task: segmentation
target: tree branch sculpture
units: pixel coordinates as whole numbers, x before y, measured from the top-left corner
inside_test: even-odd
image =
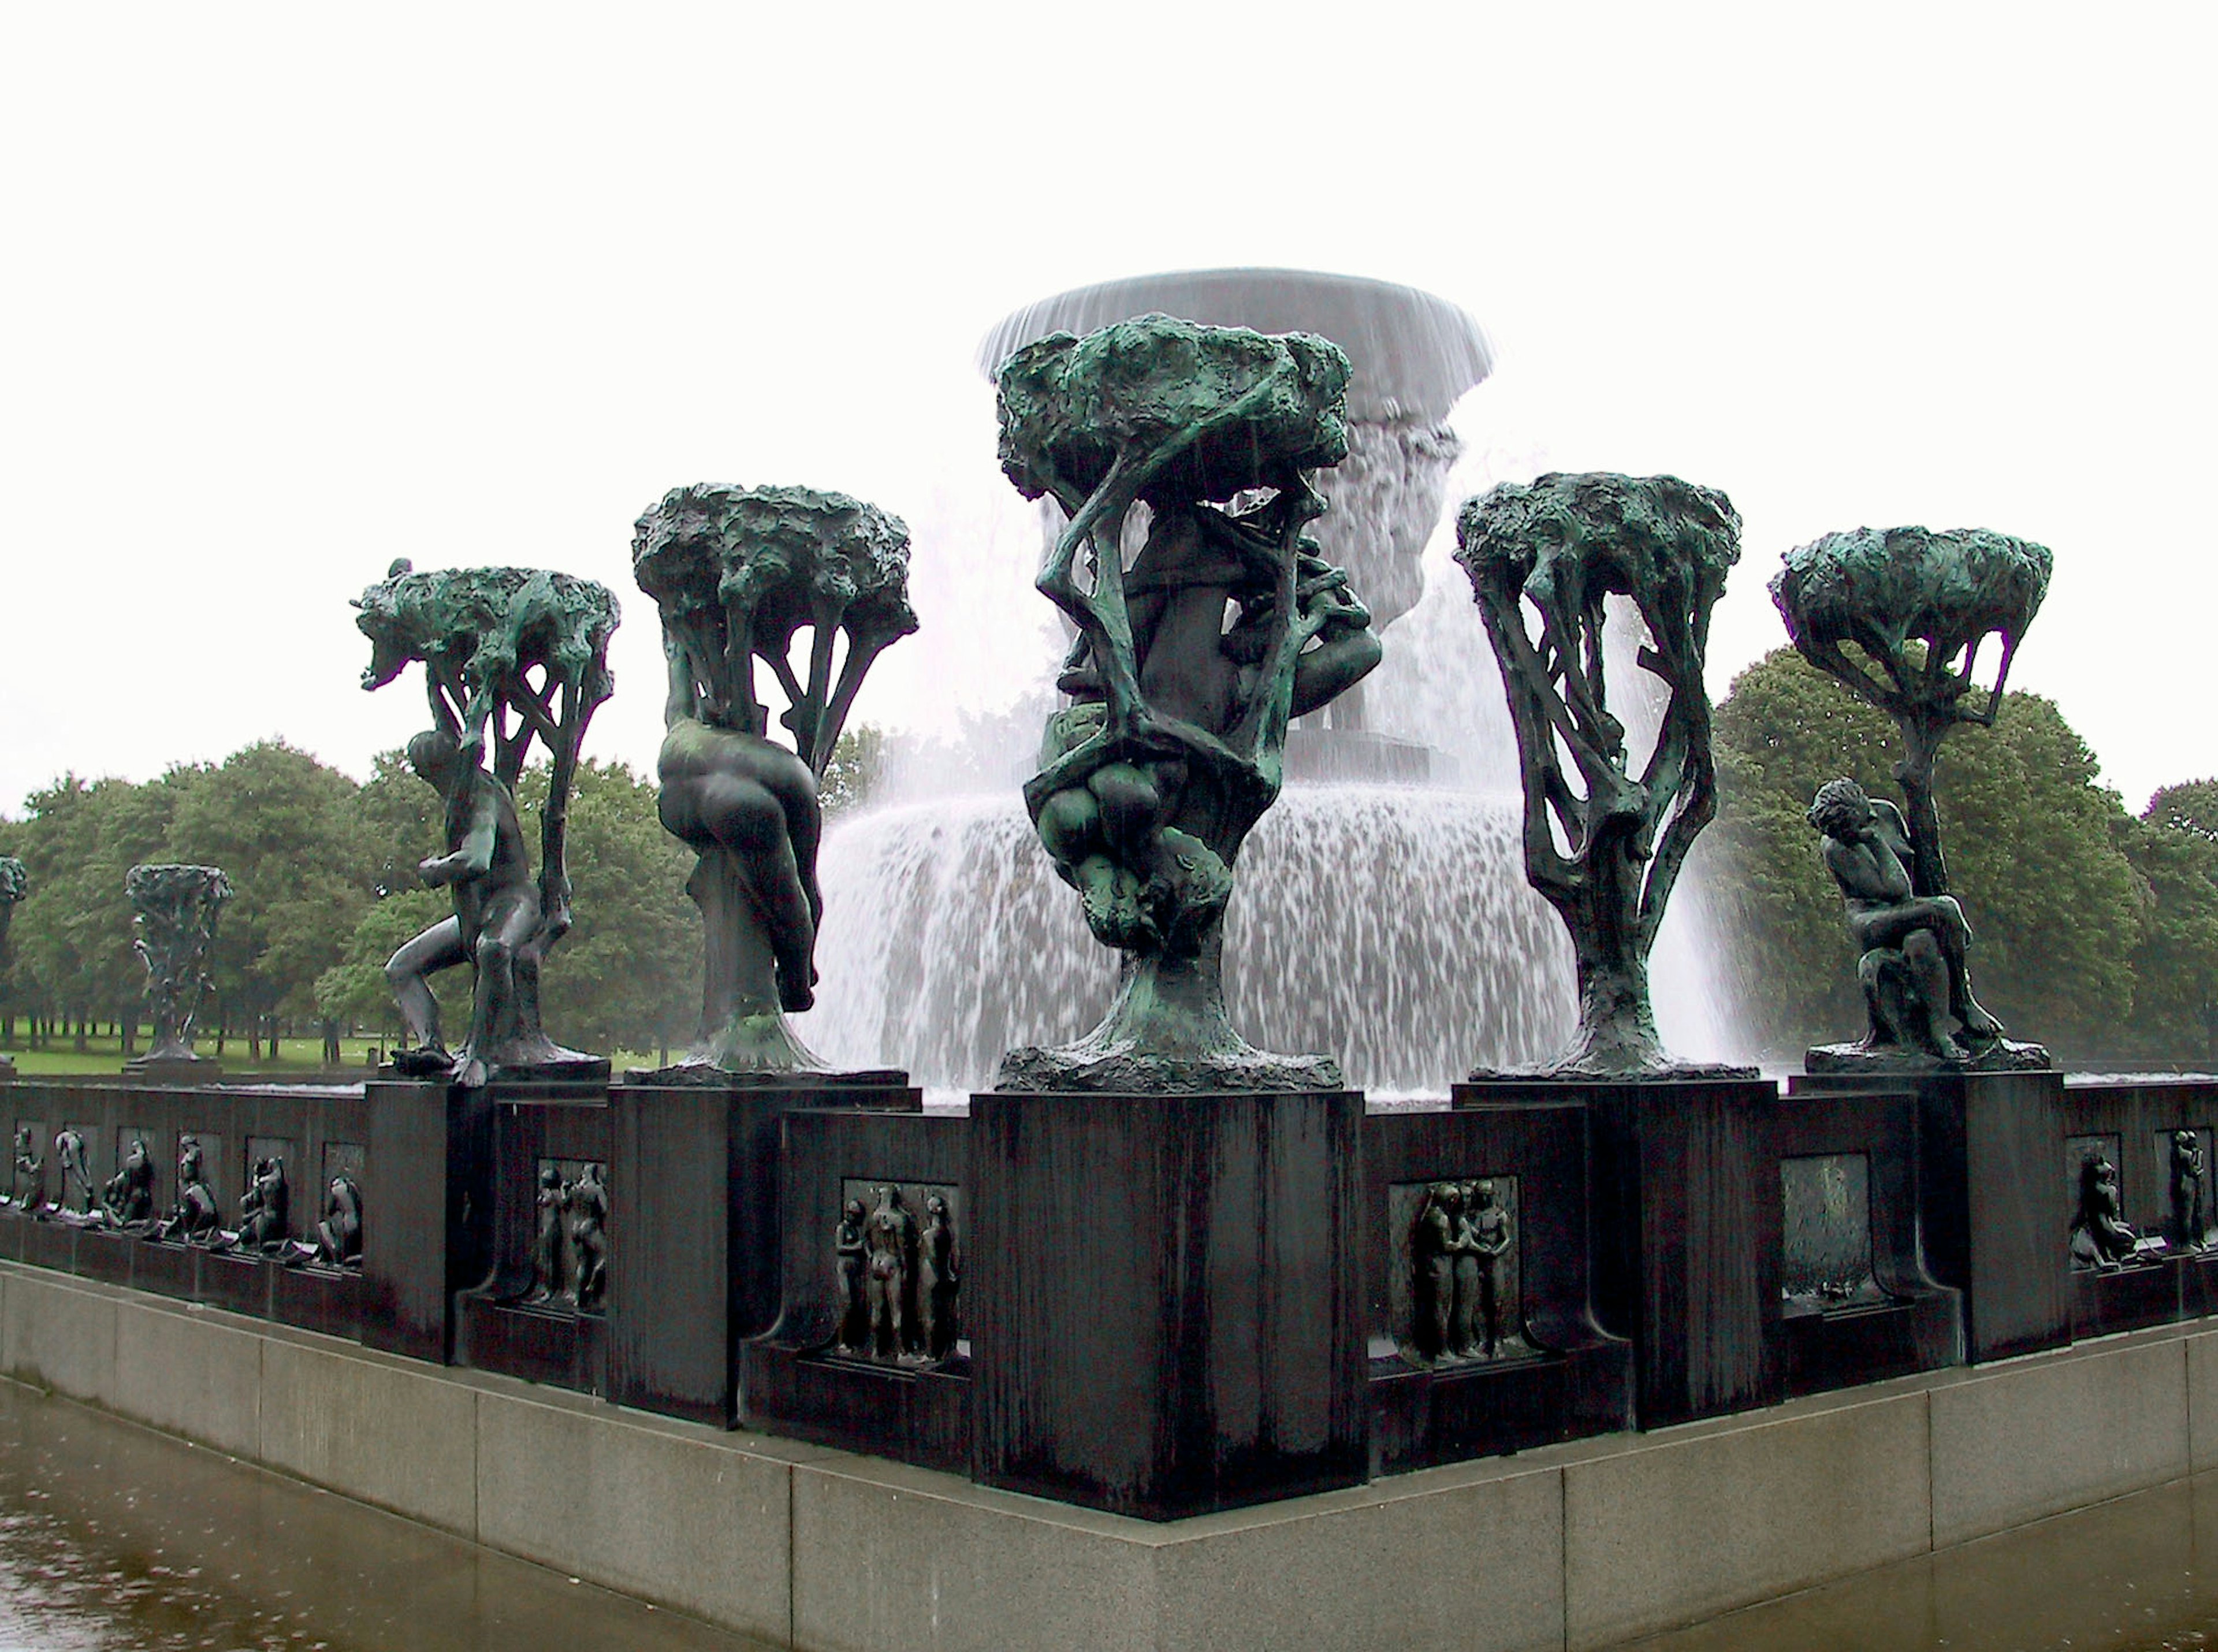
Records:
[[[1710,616],[1738,554],[1739,517],[1725,494],[1670,477],[1547,473],[1529,485],[1506,484],[1465,504],[1458,520],[1459,560],[1466,571],[1501,669],[1516,733],[1525,799],[1524,846],[1528,882],[1558,910],[1572,937],[1580,997],[1578,1027],[1571,1047],[1540,1075],[1571,1078],[1752,1073],[1752,1070],[1697,1066],[1672,1058],[1658,1037],[1649,993],[1648,957],[1688,851],[1715,811],[1710,708],[1702,678]],[[1638,661],[1666,690],[1655,745],[1639,774],[1631,771],[1622,721],[1611,712],[1603,651],[1607,598],[1628,598],[1646,630]]]
[[[1312,474],[1344,455],[1347,357],[1324,339],[1202,326],[1155,314],[1077,337],[1060,332],[1017,350],[998,373],[1001,467],[1025,498],[1052,497],[1069,518],[1035,581],[1079,632],[1058,685],[1074,702],[1049,721],[1039,771],[1024,789],[1028,809],[1060,875],[1077,889],[1094,937],[1127,956],[1120,993],[1101,1024],[1075,1045],[1011,1051],[1001,1068],[1002,1089],[1130,1092],[1340,1088],[1342,1079],[1329,1058],[1273,1056],[1249,1047],[1229,1024],[1222,987],[1222,927],[1241,844],[1279,792],[1288,719],[1324,705],[1376,666],[1380,647],[1342,572],[1323,562],[1304,527],[1325,509]],[[1145,523],[1144,541],[1128,566],[1123,546]]]
[[[418,1047],[396,1057],[397,1067],[474,1087],[501,1075],[599,1077],[608,1063],[555,1045],[541,1029],[538,975],[546,954],[573,924],[565,848],[569,798],[586,725],[613,689],[605,650],[620,614],[613,594],[598,583],[543,571],[498,567],[414,572],[405,558],[354,603],[374,653],[362,684],[373,691],[421,662],[433,726],[408,743],[409,762],[444,801],[447,851],[421,863],[425,882],[452,888],[456,913],[396,952],[387,971]],[[462,1049],[449,1055],[440,1040],[437,1005],[424,980],[431,972],[468,962],[476,971],[471,1030]],[[541,823],[541,866],[535,886],[514,800],[515,788],[536,740],[548,752],[550,773]],[[484,767],[488,738],[494,764]]]
[[[232,896],[232,887],[221,869],[198,865],[141,864],[129,869],[124,890],[135,912],[133,950],[147,970],[147,993],[153,1025],[151,1049],[130,1065],[135,1067],[201,1061],[193,1049],[193,1025],[203,991],[208,987],[207,962],[215,937],[220,907]]]
[[[8,935],[15,906],[28,894],[28,877],[22,861],[13,857],[0,856],[0,992],[7,987]],[[15,1068],[10,1057],[0,1053],[0,1080],[13,1076]]]
[[[674,490],[637,523],[632,550],[635,579],[660,607],[671,684],[659,767],[662,824],[700,856],[687,890],[703,911],[705,935],[704,995],[697,1045],[683,1064],[650,1075],[657,1081],[716,1082],[728,1073],[822,1070],[784,1018],[813,1003],[815,939],[823,908],[815,869],[821,826],[817,787],[866,672],[880,652],[918,627],[908,599],[908,533],[900,519],[846,496],[797,487],[743,488],[703,485]],[[770,738],[768,708],[756,693],[757,660],[767,665],[788,705],[779,718],[793,746]],[[809,630],[805,677],[794,663],[796,636]]]
[[[1907,842],[1888,851],[1907,852],[1909,888],[1899,901],[1954,906],[1934,783],[1935,763],[1942,739],[1958,723],[1993,726],[2018,643],[2040,608],[2053,567],[2053,554],[2041,545],[1984,529],[1933,530],[1905,527],[1831,533],[1789,552],[1769,588],[1792,641],[1806,659],[1897,721],[1905,751],[1893,770],[1904,791]],[[1947,1029],[1899,1043],[1904,1016],[1874,1008],[1872,1032],[1856,1052],[1868,1057],[1888,1049],[1908,1059],[2045,1067],[2048,1055],[2037,1045],[2014,1045],[1973,996],[1961,952],[1971,935],[1958,913],[1941,931],[1951,983],[1943,1015],[1955,1018],[1964,1040],[1960,1048]],[[1828,834],[1828,863],[1840,877],[1842,855],[1869,836],[1861,823],[1849,838]],[[2001,639],[1993,684],[1982,689],[1975,678],[1979,654],[1992,636]],[[1878,899],[1853,877],[1843,882],[1856,930],[1858,907]],[[1876,966],[1868,956],[1862,968],[1869,997]],[[1855,811],[1833,810],[1825,818],[1848,820]]]

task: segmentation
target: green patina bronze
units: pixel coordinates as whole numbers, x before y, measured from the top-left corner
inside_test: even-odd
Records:
[[[1769,588],[1794,646],[1814,665],[1895,720],[1905,752],[1893,770],[1904,790],[1906,838],[1887,852],[1907,861],[1908,889],[1893,897],[1906,913],[1938,902],[1954,909],[1934,782],[1935,763],[1942,740],[1958,724],[1993,725],[2018,643],[2040,609],[2053,567],[2053,554],[2044,546],[1986,529],[1936,530],[1915,526],[1831,533],[1788,552]],[[1973,996],[1961,953],[1970,931],[1958,913],[1943,931],[1951,980],[1946,1012],[1962,1029],[1962,1048],[1942,1029],[1918,1038],[1908,1056],[1983,1066],[2046,1066],[2048,1054],[2037,1045],[2012,1043]],[[1858,828],[1843,838],[1828,831],[1828,864],[1840,878],[1843,855],[1871,838],[1859,817]],[[1843,880],[1854,929],[1860,904],[1871,906],[1884,880]],[[2000,638],[1993,684],[1983,689],[1974,679],[1979,657],[1990,638]],[[1904,1022],[1904,1014],[1881,1015],[1874,1000],[1874,1036],[1886,1043],[1881,1024]],[[1868,955],[1863,968],[1869,995],[1874,966]]]
[[[418,1048],[395,1058],[401,1068],[474,1086],[497,1078],[604,1075],[607,1061],[564,1049],[541,1029],[538,974],[546,954],[572,925],[565,847],[568,803],[584,734],[593,712],[613,690],[605,651],[620,615],[614,595],[598,583],[546,571],[500,567],[414,572],[404,558],[354,603],[374,653],[362,684],[373,690],[397,678],[412,661],[424,665],[432,726],[408,743],[411,764],[443,798],[448,851],[421,863],[425,881],[453,889],[456,914],[404,946],[387,968]],[[468,962],[476,971],[471,1030],[462,1049],[450,1055],[440,1040],[437,1009],[424,977]],[[541,822],[541,866],[535,883],[513,796],[535,741],[547,752],[551,772]],[[484,766],[488,738],[494,762]]]
[[[163,863],[134,865],[126,875],[125,893],[134,911],[134,950],[147,969],[147,994],[152,1021],[152,1040],[147,1053],[130,1064],[134,1067],[200,1061],[193,1049],[193,1027],[201,995],[210,984],[207,975],[208,956],[214,943],[220,909],[233,890],[221,869],[206,866]]]
[[[1581,1002],[1574,1043],[1538,1077],[1750,1076],[1754,1070],[1693,1065],[1672,1057],[1658,1037],[1649,993],[1649,956],[1684,858],[1715,810],[1710,708],[1703,678],[1710,616],[1739,553],[1739,517],[1724,493],[1670,477],[1547,473],[1529,485],[1505,484],[1464,505],[1458,520],[1459,552],[1500,665],[1518,742],[1525,801],[1524,845],[1528,881],[1562,915],[1572,939]],[[1664,690],[1655,746],[1637,773],[1630,764],[1623,722],[1611,711],[1605,671],[1606,598],[1627,598],[1646,632],[1637,659]]]
[[[700,856],[687,890],[703,911],[705,940],[704,998],[697,1045],[681,1065],[642,1076],[659,1081],[713,1082],[731,1073],[792,1073],[822,1069],[784,1019],[813,1003],[815,940],[823,906],[815,872],[821,825],[816,788],[870,664],[885,647],[918,628],[908,599],[908,532],[900,519],[848,496],[798,487],[698,485],[674,490],[637,522],[632,554],[636,581],[660,607],[671,684],[659,768],[662,823]],[[771,737],[769,710],[756,693],[756,660],[765,663],[788,704],[779,719],[793,746]],[[796,665],[796,637],[809,632],[804,665]]]
[[[1073,701],[1048,721],[1039,771],[1024,789],[1027,807],[1060,875],[1077,889],[1092,932],[1128,958],[1119,993],[1102,1023],[1073,1046],[1010,1051],[998,1080],[1002,1089],[1133,1092],[1339,1088],[1341,1075],[1329,1058],[1273,1056],[1247,1045],[1227,1020],[1222,984],[1223,922],[1240,845],[1279,793],[1289,718],[1321,708],[1374,667],[1380,655],[1368,614],[1303,529],[1325,509],[1312,473],[1344,456],[1348,359],[1329,341],[1301,335],[1271,337],[1152,315],[1077,337],[1060,332],[1015,351],[998,372],[1001,467],[1026,498],[1052,497],[1069,517],[1036,581],[1079,631],[1058,685]]]
[[[0,856],[0,969],[4,969],[7,958],[7,941],[15,906],[27,896],[29,887],[28,875],[22,861],[12,857]],[[0,1053],[0,1078],[10,1077],[15,1070],[12,1059]]]

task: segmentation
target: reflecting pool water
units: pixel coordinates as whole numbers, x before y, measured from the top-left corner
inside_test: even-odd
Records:
[[[2218,1471],[1908,1562],[1636,1643],[1639,1652],[2178,1652],[2218,1647]]]
[[[629,1652],[756,1652],[759,1643],[697,1624],[75,1406],[0,1380],[0,1652],[542,1652],[549,1648],[623,1648]]]

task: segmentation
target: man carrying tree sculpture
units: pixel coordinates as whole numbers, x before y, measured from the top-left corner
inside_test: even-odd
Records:
[[[1035,580],[1079,632],[1059,685],[1074,701],[1048,721],[1040,770],[1024,788],[1029,812],[1059,875],[1077,890],[1092,933],[1130,959],[1118,1000],[1094,1031],[1069,1047],[1012,1050],[1001,1068],[1001,1089],[1055,1091],[1331,1091],[1341,1086],[1337,1064],[1324,1057],[1281,1057],[1253,1049],[1229,1024],[1221,981],[1224,918],[1241,845],[1279,793],[1289,718],[1321,708],[1369,672],[1381,656],[1366,611],[1304,529],[1324,509],[1314,473],[1346,455],[1347,357],[1328,340],[1296,333],[1279,337],[1151,315],[1076,337],[1059,332],[1018,350],[998,372],[1003,472],[1026,498],[1052,497],[1069,518]],[[1126,566],[1124,545],[1144,523],[1144,541]]]
[[[0,856],[0,993],[7,990],[5,974],[8,958],[8,934],[15,907],[28,894],[28,882],[23,862],[13,857]],[[0,1081],[13,1077],[16,1070],[11,1058],[0,1052]]]
[[[1893,773],[1902,786],[1905,809],[1866,801],[1860,810],[1837,782],[1821,791],[1809,819],[1827,837],[1823,854],[1846,899],[1873,1023],[1863,1042],[1812,1049],[1805,1059],[1809,1071],[1940,1063],[2002,1069],[2047,1068],[2050,1056],[2041,1045],[2015,1043],[1972,995],[1964,955],[1971,934],[1952,893],[1934,783],[1940,743],[1957,724],[1994,725],[2016,649],[2042,603],[2054,559],[2046,547],[1983,529],[1937,531],[1913,526],[1831,533],[1787,552],[1769,590],[1795,648],[1810,663],[1896,721],[1904,746]],[[1979,685],[1974,673],[1986,643],[2001,639],[1992,686]]]
[[[635,523],[635,578],[660,609],[670,678],[664,740],[658,759],[661,824],[700,857],[687,890],[703,912],[705,942],[703,1003],[697,1045],[682,1063],[652,1073],[654,1082],[716,1083],[731,1072],[806,1072],[822,1068],[784,1019],[814,1003],[815,935],[823,908],[815,874],[821,821],[817,787],[867,670],[881,651],[918,628],[908,598],[908,534],[901,519],[845,495],[800,487],[701,485],[675,489]],[[757,660],[768,666],[788,704],[779,719],[794,744],[771,739],[770,710],[755,692]],[[805,669],[796,669],[796,636],[809,631]]]
[[[359,627],[374,645],[362,686],[374,690],[421,662],[434,726],[408,742],[408,762],[443,799],[446,851],[420,863],[426,883],[452,889],[455,913],[400,949],[386,971],[417,1047],[395,1055],[398,1069],[474,1088],[505,1073],[546,1078],[605,1076],[607,1061],[562,1049],[540,1027],[539,974],[542,957],[571,926],[565,847],[568,801],[586,723],[613,688],[605,651],[619,615],[613,595],[597,583],[547,572],[499,567],[415,572],[403,558],[357,601]],[[476,971],[469,1038],[451,1055],[443,1047],[429,974],[468,962]],[[537,880],[533,880],[514,792],[535,737],[547,746],[550,762]],[[495,759],[490,770],[483,764],[489,735]]]

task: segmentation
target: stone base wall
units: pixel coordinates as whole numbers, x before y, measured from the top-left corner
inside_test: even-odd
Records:
[[[779,1644],[805,1649],[1231,1649],[1368,1643],[1488,1649],[1594,1649],[2218,1467],[2218,1327],[2165,1327],[1978,1368],[1935,1372],[1643,1435],[1617,1435],[1385,1478],[1364,1487],[1161,1525],[978,1488],[958,1477],[779,1439],[678,1422],[502,1377],[424,1364],[314,1334],[20,1265],[0,1264],[0,1372],[500,1550]]]

